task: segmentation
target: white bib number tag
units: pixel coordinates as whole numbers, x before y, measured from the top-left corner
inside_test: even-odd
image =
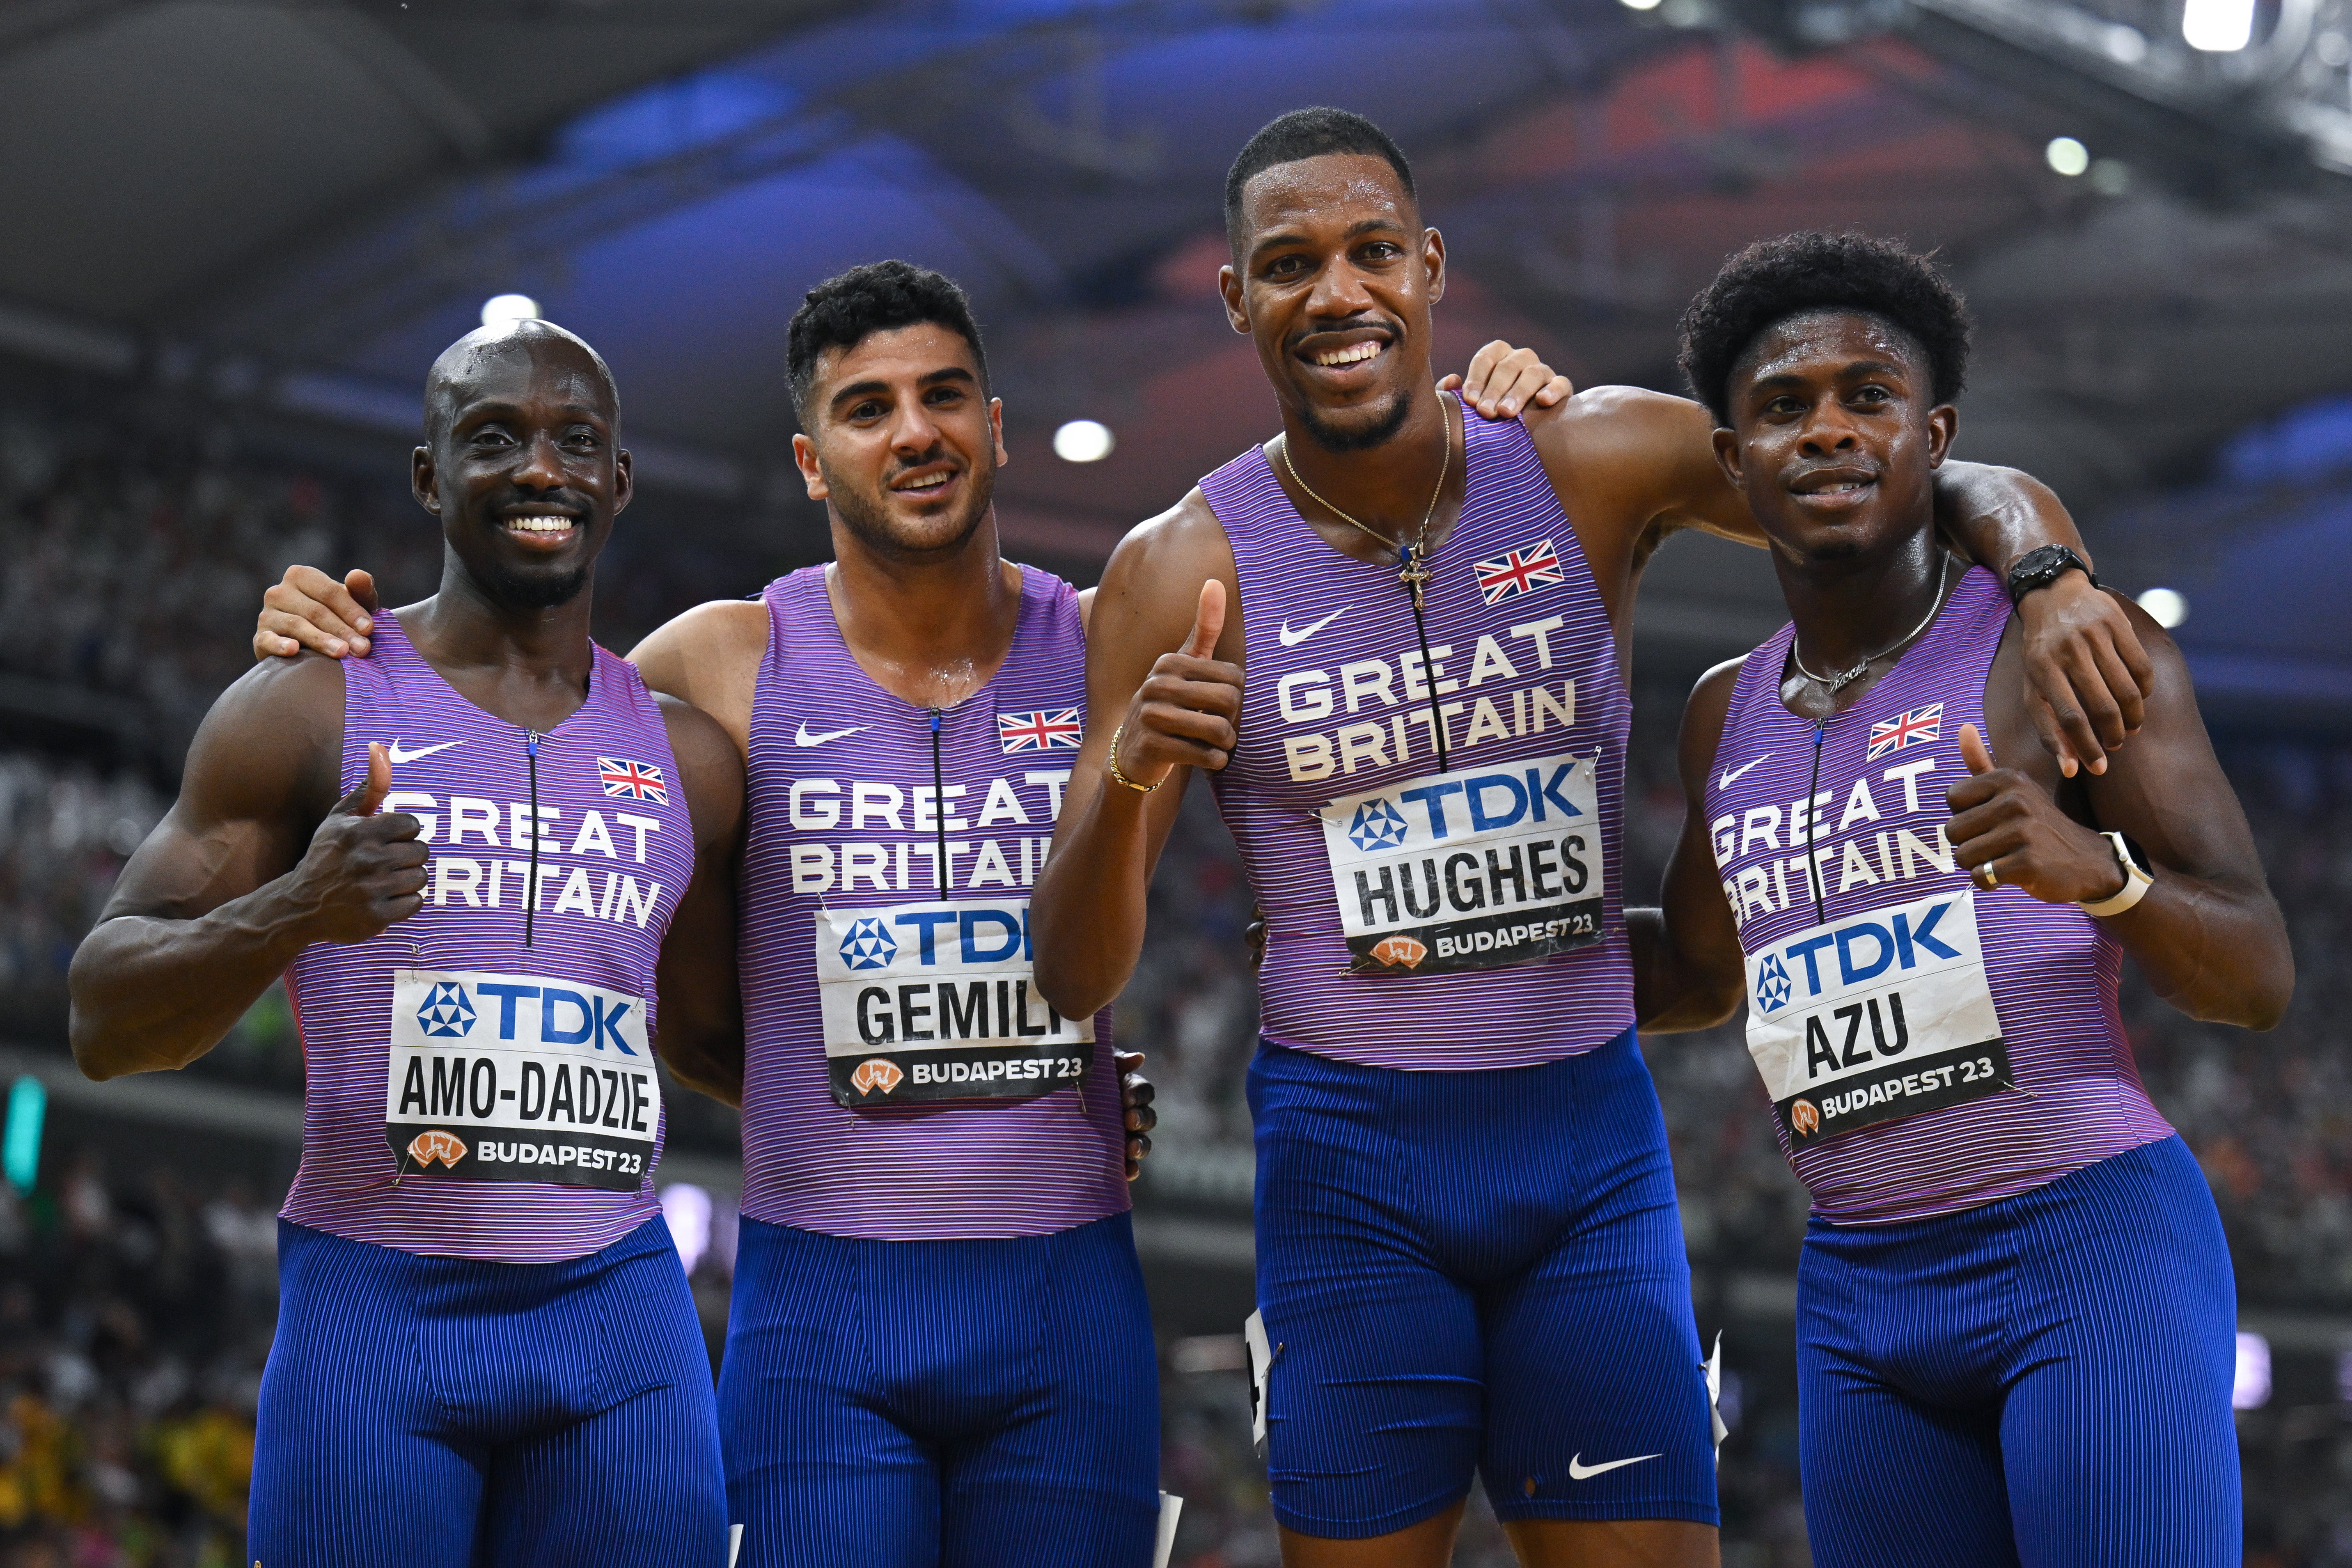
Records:
[[[651,1168],[662,1110],[660,1083],[646,1034],[643,998],[565,980],[478,972],[408,969],[395,973],[390,1031],[385,1110],[387,1140],[402,1175],[478,1181],[533,1181],[632,1191]]]
[[[949,1099],[1025,1099],[1084,1079],[1092,1057],[1093,1020],[1063,1018],[1034,989],[1025,897],[986,901],[942,901],[861,909],[820,909],[814,922],[814,953],[832,1093],[838,1103],[854,1108]]]
[[[1334,801],[1319,811],[1334,890],[1354,973],[1440,973],[1504,967],[1598,942],[1602,934],[1606,872],[1593,758],[1563,753],[1490,768],[1461,770]]]
[[[1866,1125],[1973,1100],[2010,1086],[2010,1066],[1979,946],[1971,890],[1964,888],[1794,932],[1748,956],[1748,1046],[1793,1149],[1808,1147]]]

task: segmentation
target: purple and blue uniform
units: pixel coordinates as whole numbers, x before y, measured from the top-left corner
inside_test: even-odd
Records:
[[[2235,1327],[2233,1280],[2214,1202],[2192,1157],[2146,1097],[2116,1009],[2121,945],[2098,921],[2010,887],[1977,889],[1942,837],[1948,787],[1969,775],[1958,738],[1964,723],[1986,730],[1983,690],[2011,609],[1996,578],[1970,570],[1928,631],[1850,709],[1815,725],[1780,702],[1793,626],[1754,651],[1739,668],[1705,803],[1715,856],[1747,958],[1749,1045],[1772,1101],[1777,1135],[1814,1204],[1799,1278],[1801,1452],[1811,1550],[1823,1564],[2224,1564],[2239,1552],[2239,1468],[2230,1403]]]
[[[365,942],[308,947],[289,972],[307,1068],[304,1151],[280,1223],[281,1316],[263,1381],[250,1512],[254,1558],[295,1568],[322,1564],[721,1563],[726,1556],[723,1481],[709,1366],[688,1291],[650,1184],[665,1126],[653,1052],[657,949],[694,864],[692,827],[658,708],[628,663],[597,649],[586,702],[554,731],[535,735],[485,712],[447,686],[385,614],[371,658],[344,664],[343,787],[365,777],[371,741],[392,751],[394,784],[383,809],[415,814],[431,852],[423,910]]]
[[[720,1398],[732,1519],[742,1526],[740,1564],[1138,1564],[1149,1560],[1158,1508],[1156,1357],[1128,1212],[1120,1094],[1105,1018],[1064,1019],[1034,990],[1027,911],[1083,729],[1084,634],[1075,590],[1052,575],[1024,567],[1020,615],[1008,656],[987,685],[948,710],[915,708],[874,682],[845,647],[818,566],[780,578],[765,591],[771,629],[751,715],[740,963],[746,1015],[743,1224]]]
[[[1202,481],[1202,490],[1232,542],[1244,620],[1246,679],[1237,749],[1213,784],[1266,920],[1263,1041],[1248,1085],[1255,1123],[1258,1302],[1268,1351],[1265,1404],[1276,1514],[1286,1527],[1315,1537],[1363,1538],[1403,1529],[1455,1503],[1479,1470],[1502,1518],[1717,1520],[1710,1419],[1662,1114],[1633,1034],[1633,984],[1620,887],[1621,795],[1630,709],[1609,616],[1527,430],[1468,415],[1462,513],[1433,559],[1420,612],[1395,568],[1339,555],[1305,524],[1255,447]]]

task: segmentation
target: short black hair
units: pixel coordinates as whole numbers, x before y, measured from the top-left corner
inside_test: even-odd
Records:
[[[1237,249],[1240,242],[1243,191],[1248,181],[1267,168],[1311,157],[1337,154],[1356,154],[1383,158],[1396,173],[1408,198],[1418,199],[1409,163],[1396,142],[1373,122],[1360,114],[1332,107],[1311,107],[1288,111],[1265,125],[1244,145],[1229,169],[1224,188],[1224,211],[1229,240]]]
[[[1806,230],[1757,242],[1734,255],[1686,309],[1680,321],[1680,364],[1695,395],[1723,426],[1729,426],[1728,384],[1733,368],[1759,336],[1790,317],[1822,310],[1860,312],[1883,318],[1912,340],[1927,358],[1935,403],[1951,403],[1963,389],[1972,327],[1964,300],[1928,259],[1895,239]]]
[[[989,376],[982,336],[964,289],[940,272],[896,258],[856,266],[824,280],[808,291],[788,325],[787,370],[794,408],[803,426],[808,426],[818,362],[827,350],[854,348],[871,334],[929,322],[957,332],[971,344],[985,395]]]

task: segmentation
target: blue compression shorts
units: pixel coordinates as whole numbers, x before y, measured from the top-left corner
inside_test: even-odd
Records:
[[[279,1222],[280,1315],[261,1384],[248,1526],[250,1559],[272,1568],[573,1568],[585,1563],[638,1568],[721,1568],[727,1554],[723,1478],[709,1356],[669,1230],[656,1217],[601,1251],[562,1263],[524,1265],[421,1256]]]
[[[1800,1268],[1798,1313],[1801,1445],[1806,1520],[1814,1560],[1825,1568],[2236,1568],[2242,1554],[2241,1468],[2231,1406],[2236,1310],[2231,1269],[2214,1201],[2194,1158],[2176,1135],[2104,1160],[2037,1189],[1957,1214],[1885,1226],[1811,1225]]]
[[[731,1319],[719,1389],[730,1516],[741,1528],[740,1568],[1149,1568],[1158,1517],[1159,1414],[1156,1352],[1130,1220],[1124,1213],[1044,1236],[990,1239],[886,1240],[843,1237],[748,1219],[741,1223]]]
[[[1531,1067],[1473,1071],[1409,1071],[1363,1067],[1266,1044],[1249,1070],[1249,1095],[1256,1130],[1257,1300],[1273,1357],[1267,1376],[1268,1455],[1276,1516],[1286,1528],[1314,1538],[1360,1539],[1403,1530],[1455,1504],[1477,1470],[1501,1519],[1718,1521],[1711,1420],[1664,1129],[1654,1085],[1631,1031],[1588,1053]]]

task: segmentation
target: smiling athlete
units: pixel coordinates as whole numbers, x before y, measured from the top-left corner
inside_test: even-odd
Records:
[[[1633,1037],[1633,982],[1621,905],[1619,846],[1633,599],[1641,567],[1664,536],[1689,527],[1759,541],[1745,499],[1716,469],[1702,407],[1625,388],[1585,393],[1521,426],[1484,395],[1450,405],[1431,382],[1431,318],[1446,283],[1444,238],[1423,223],[1405,157],[1375,125],[1345,111],[1308,109],[1275,120],[1241,150],[1225,185],[1233,262],[1220,277],[1232,327],[1253,336],[1285,426],[1126,539],[1107,569],[1088,644],[1089,725],[1034,907],[1040,987],[1066,1014],[1099,1006],[1122,987],[1141,950],[1149,879],[1192,769],[1208,769],[1265,912],[1264,1045],[1252,1068],[1262,1383],[1275,1509],[1289,1564],[1442,1564],[1475,1470],[1525,1562],[1591,1565],[1711,1563],[1717,1520],[1710,1416],[1661,1111]],[[2035,679],[2065,710],[2052,726],[2095,766],[2137,717],[2132,634],[2112,605],[2075,577],[2031,597]],[[1937,511],[1971,556],[2006,566],[2037,544],[2079,542],[2046,492],[2017,475],[1948,464],[1936,485]]]
[[[2152,660],[2144,728],[2105,773],[2065,779],[2020,700],[2021,631],[2001,582],[1981,569],[1955,570],[1933,536],[1930,484],[1952,441],[1969,338],[1962,302],[1925,260],[1887,241],[1801,233],[1736,256],[1685,316],[1684,366],[1720,422],[1715,449],[1772,542],[1791,626],[1700,681],[1685,713],[1680,750],[1688,815],[1665,881],[1663,916],[1637,910],[1635,953],[1644,1028],[1699,1028],[1748,1005],[1748,1035],[1784,1151],[1814,1199],[1797,1298],[1801,1441],[1808,1538],[1824,1566],[2217,1568],[2242,1559],[2238,1453],[2231,1407],[2236,1300],[2219,1215],[2195,1160],[2143,1092],[2116,1002],[2126,952],[2169,1002],[2193,1016],[2264,1029],[2279,1020],[2294,986],[2292,954],[2240,807],[2210,748],[2179,652],[2150,619],[2131,612]]]
[[[788,370],[803,431],[793,447],[810,495],[827,506],[835,560],[772,582],[760,599],[703,605],[653,634],[632,656],[650,683],[709,710],[742,750],[751,788],[742,921],[744,1218],[719,1401],[741,1564],[1045,1564],[1139,1568],[1150,1559],[1158,1510],[1157,1363],[1123,1182],[1152,1117],[1139,1087],[1126,1152],[1107,1017],[1057,1013],[1034,988],[1026,910],[1083,727],[1085,595],[1000,555],[992,493],[1004,453],[980,333],[961,290],[936,272],[887,261],[850,270],[813,289],[791,325]],[[256,651],[295,638],[354,646],[362,607],[320,574],[298,567],[270,596]],[[1530,355],[1486,353],[1474,379],[1503,396],[1544,396],[1551,374]]]
[[[647,688],[588,637],[593,568],[632,491],[610,372],[583,342],[542,322],[472,332],[432,367],[413,489],[442,525],[446,561],[437,594],[376,622],[374,658],[345,668],[320,658],[257,668],[219,699],[193,744],[179,800],[134,856],[72,965],[74,1052],[92,1078],[180,1067],[207,1052],[282,972],[299,1022],[306,1071],[304,1151],[278,1228],[282,1308],[260,1393],[249,1526],[252,1559],[279,1568],[604,1563],[717,1567],[726,1560],[725,1498],[709,1365],[692,1301],[650,1182],[667,1126],[653,1049],[694,1078],[740,1048],[730,934],[742,800],[740,760],[710,719]]]

